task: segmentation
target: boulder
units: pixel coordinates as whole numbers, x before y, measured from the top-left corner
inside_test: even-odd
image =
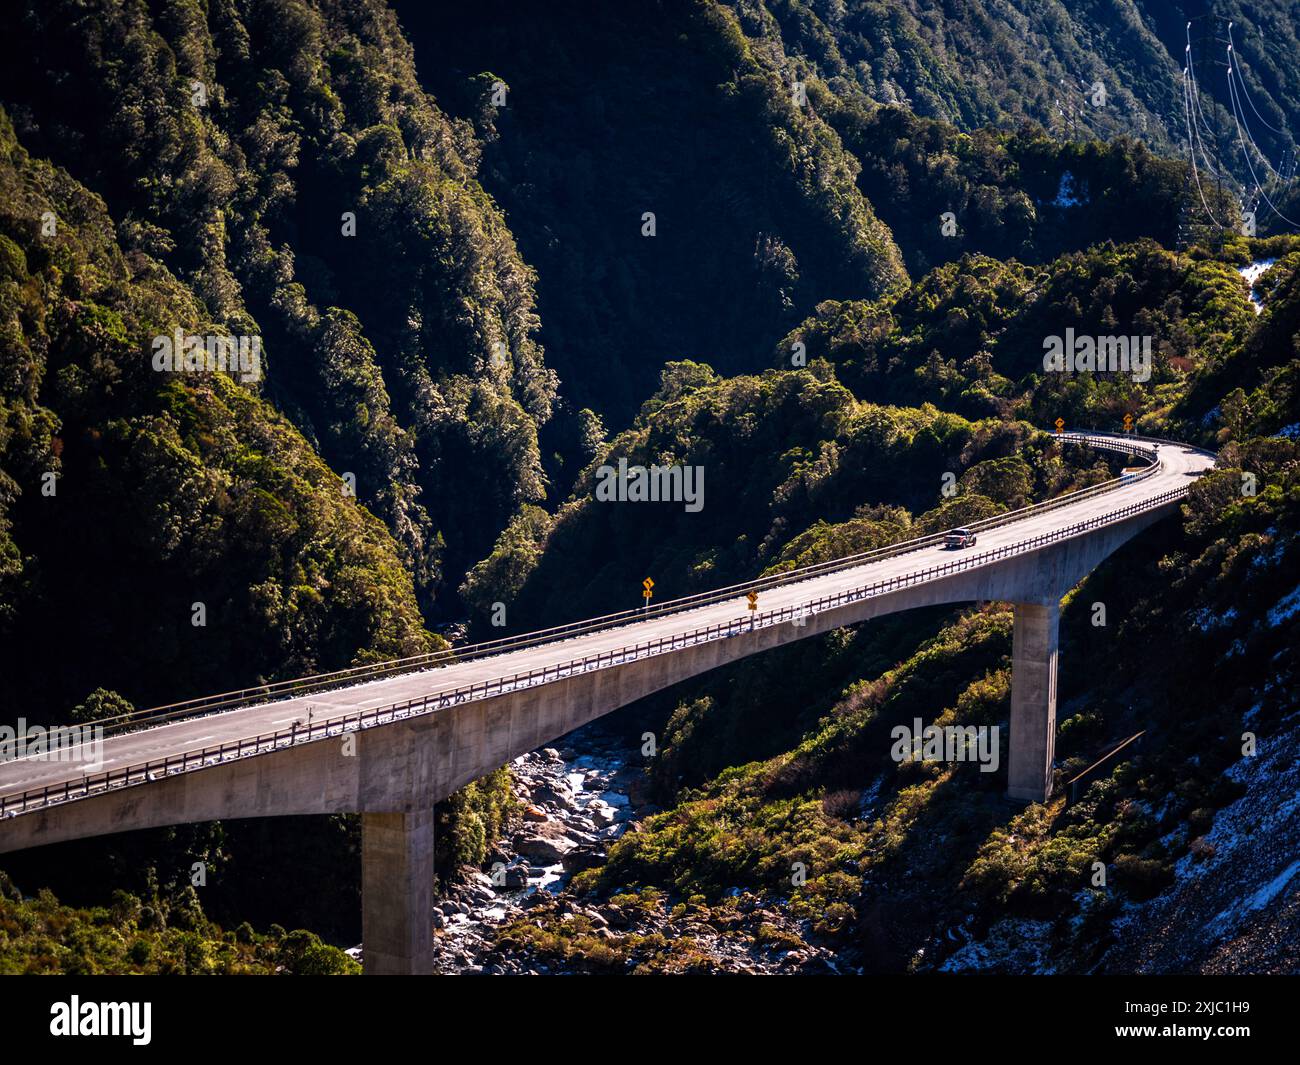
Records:
[[[572,810],[577,808],[572,794],[564,785],[558,783],[542,783],[532,790],[532,795],[534,802],[552,805],[564,810]]]
[[[566,854],[576,846],[572,841],[562,837],[557,838],[529,833],[521,833],[514,838],[513,845],[518,854],[533,861],[549,865],[561,862]]]
[[[563,821],[549,820],[544,822],[530,824],[520,832],[520,835],[528,835],[554,839],[560,839],[569,837],[569,831],[567,826]]]
[[[629,917],[625,911],[619,907],[611,905],[607,905],[599,908],[597,912],[608,925],[615,928],[627,928],[631,922]]]
[[[567,873],[573,874],[598,865],[605,861],[608,855],[605,849],[598,844],[590,843],[583,843],[563,855],[561,859],[564,868]]]

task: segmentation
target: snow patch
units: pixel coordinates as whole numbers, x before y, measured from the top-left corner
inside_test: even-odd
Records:
[[[1229,608],[1221,614],[1217,614],[1208,608],[1202,608],[1193,612],[1192,619],[1197,628],[1204,633],[1227,627],[1236,619],[1237,615],[1235,608]]]
[[[1216,915],[1206,927],[1206,931],[1213,936],[1221,935],[1235,928],[1248,916],[1264,909],[1279,896],[1300,870],[1300,860],[1296,860],[1271,881]]]
[[[1052,927],[1051,922],[1008,918],[996,922],[983,940],[971,941],[948,957],[938,969],[942,972],[961,972],[984,971],[1003,968],[1007,971],[1040,975],[1051,975],[1055,970],[1045,957]]]
[[[1238,268],[1238,272],[1244,280],[1249,290],[1249,298],[1257,315],[1261,314],[1264,309],[1264,304],[1256,298],[1254,287],[1257,281],[1277,262],[1275,258],[1253,261],[1249,266]]]
[[[1276,627],[1296,615],[1300,610],[1300,586],[1299,586],[1280,600],[1267,614],[1267,622],[1270,627]]]
[[[1084,205],[1084,200],[1078,197],[1074,175],[1068,170],[1062,173],[1056,197],[1052,202],[1053,206],[1066,208]]]

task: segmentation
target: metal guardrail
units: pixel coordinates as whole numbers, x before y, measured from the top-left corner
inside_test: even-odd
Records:
[[[124,787],[149,783],[173,775],[422,715],[478,699],[487,698],[715,640],[723,639],[792,621],[1030,551],[1171,503],[1188,493],[1188,486],[1180,486],[1136,503],[1026,540],[811,601],[626,647],[428,695],[383,707],[265,734],[212,747],[201,748],[98,774],[0,797],[0,817],[8,817]],[[1150,476],[1158,467],[1154,466],[1142,475]],[[1082,493],[1070,494],[1076,500]]]
[[[370,680],[466,662],[716,604],[755,591],[778,587],[923,549],[941,542],[945,533],[936,533],[845,557],[777,573],[721,588],[670,600],[650,609],[636,608],[524,634],[306,677],[265,684],[128,713],[96,722],[107,734],[299,695],[335,689]],[[1138,475],[1114,479],[1048,500],[972,522],[965,526],[977,532],[1009,524],[1151,476],[1160,468],[1157,460]],[[1129,445],[1129,441],[1088,431],[1054,433],[1055,439],[1154,459],[1154,452]],[[1146,443],[1174,443],[1146,438],[1129,437]]]
[[[1081,771],[1068,781],[1065,786],[1068,790],[1068,805],[1077,802],[1081,784],[1092,782],[1088,779],[1093,773],[1146,735],[1148,731],[1144,729],[1121,741],[1098,758],[1090,765]]]

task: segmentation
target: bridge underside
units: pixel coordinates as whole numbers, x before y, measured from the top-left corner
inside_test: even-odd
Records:
[[[1174,504],[1092,533],[996,563],[813,614],[800,623],[775,625],[460,705],[352,734],[354,742],[325,739],[44,808],[3,822],[0,852],[102,834],[198,821],[284,815],[358,812],[363,815],[363,948],[366,972],[428,972],[432,964],[433,804],[471,781],[606,714],[660,690],[761,651],[870,619],[918,607],[973,601],[1003,601],[1015,604],[1008,796],[1023,801],[1043,801],[1051,794],[1060,597],[1124,542],[1172,509]]]

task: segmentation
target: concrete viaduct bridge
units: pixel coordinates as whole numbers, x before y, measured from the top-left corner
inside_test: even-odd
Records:
[[[432,968],[433,804],[474,779],[595,719],[664,688],[758,652],[883,615],[929,605],[998,599],[1015,605],[1008,796],[1023,801],[1045,801],[1052,787],[1057,678],[1059,600],[1122,543],[1175,509],[1192,480],[1214,467],[1215,455],[1180,444],[1099,433],[1063,433],[1061,439],[1129,454],[1148,463],[1140,472],[972,525],[979,537],[975,548],[946,550],[939,535],[643,609],[461,649],[191,701],[106,722],[101,766],[28,757],[0,763],[0,852],[109,833],[206,820],[353,812],[362,814],[363,962],[367,973],[419,973]],[[749,612],[746,592],[760,591],[760,610]]]

